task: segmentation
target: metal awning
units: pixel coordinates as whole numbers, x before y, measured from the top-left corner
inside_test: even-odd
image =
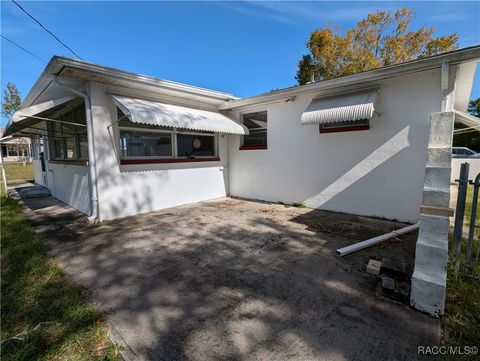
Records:
[[[70,101],[74,99],[77,96],[69,96],[57,99],[53,99],[48,101],[27,107],[17,110],[12,116],[7,126],[3,135],[4,136],[14,135],[16,133],[20,132],[24,129],[29,127],[39,122],[39,119],[30,118],[32,117]]]
[[[373,116],[375,103],[377,96],[378,88],[368,89],[357,92],[323,98],[313,99],[301,116],[301,125],[312,124],[321,124],[335,122],[354,121],[364,119],[369,119]]]
[[[464,112],[458,110],[454,110],[455,114],[455,121],[457,121],[465,125],[470,128],[475,129],[480,132],[480,118],[474,116]]]
[[[215,112],[162,103],[114,95],[112,95],[113,100],[120,110],[128,116],[130,121],[136,123],[187,129],[201,131],[208,131],[220,133],[224,133],[246,135],[248,134],[248,128],[241,124],[219,113]]]

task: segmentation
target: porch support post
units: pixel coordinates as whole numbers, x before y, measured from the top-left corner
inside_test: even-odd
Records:
[[[419,233],[416,246],[415,265],[411,286],[411,305],[420,310],[435,316],[443,314],[445,301],[448,252],[449,217],[445,215],[437,215],[429,214],[424,211],[420,215],[420,222]],[[449,209],[450,195],[451,147],[453,136],[454,112],[431,113],[430,135],[427,152],[427,161],[423,194],[422,209],[433,207],[444,209]]]

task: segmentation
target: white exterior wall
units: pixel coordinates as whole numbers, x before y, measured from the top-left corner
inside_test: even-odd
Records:
[[[469,180],[474,180],[476,176],[480,173],[480,159],[476,158],[452,158],[451,167],[452,168],[451,175],[451,183],[456,183],[455,180],[459,178],[461,165],[463,163],[470,163],[469,170]]]
[[[232,111],[229,115],[241,121],[241,113],[264,110],[268,110],[268,150],[239,150],[240,137],[230,137],[230,195],[276,202],[301,203],[314,208],[413,222],[418,221],[425,171],[427,145],[431,112],[440,111],[441,93],[440,70],[433,70],[406,76],[387,79],[371,85],[381,86],[375,110],[381,114],[372,117],[369,131],[319,134],[319,125],[300,125],[300,116],[312,99],[320,94],[299,95],[293,102],[280,102]]]
[[[117,119],[116,108],[107,92],[122,93],[122,89],[107,88],[102,84],[92,83],[90,87],[90,94],[92,106],[93,127],[97,177],[99,213],[100,220],[106,220],[128,216],[160,209],[226,196],[228,183],[227,152],[228,136],[218,135],[218,153],[220,161],[212,162],[127,165],[120,165],[116,152],[119,144],[116,125],[108,130],[107,127]],[[153,97],[152,95],[139,93],[135,96]]]
[[[44,186],[46,185],[44,177],[41,166],[41,161],[39,160],[34,159],[32,162],[33,166],[35,183]]]
[[[57,164],[47,162],[47,173],[48,181],[47,186],[53,196],[75,208],[85,214],[90,215],[90,194],[89,183],[88,166],[77,165]],[[37,178],[37,168],[35,168],[35,178]],[[40,163],[38,169],[41,175],[41,166]]]

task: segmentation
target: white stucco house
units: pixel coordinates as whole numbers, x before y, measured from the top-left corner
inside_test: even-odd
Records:
[[[7,137],[0,141],[1,152],[0,157],[0,163],[7,162],[32,162],[31,151],[31,142],[30,138],[24,137]],[[2,138],[2,135],[6,129],[0,128],[0,138]]]
[[[427,58],[334,79],[297,86],[242,99],[230,94],[154,78],[63,57],[53,57],[7,126],[5,135],[32,137],[36,182],[49,188],[53,195],[94,219],[107,220],[228,195],[277,202],[302,203],[309,207],[398,220],[413,223],[429,216],[428,207],[449,207],[443,201],[449,197],[451,135],[454,121],[477,122],[465,114],[480,53],[480,45]],[[416,278],[427,284],[444,284],[444,271],[430,274],[419,266]],[[440,303],[431,307],[443,308]]]

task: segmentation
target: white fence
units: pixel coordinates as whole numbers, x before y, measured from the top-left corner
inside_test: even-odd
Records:
[[[469,180],[474,180],[477,174],[480,173],[480,158],[452,158],[451,167],[452,168],[451,175],[451,183],[455,183],[455,180],[458,179],[460,172],[460,168],[461,164],[466,162],[470,164],[469,171]]]

